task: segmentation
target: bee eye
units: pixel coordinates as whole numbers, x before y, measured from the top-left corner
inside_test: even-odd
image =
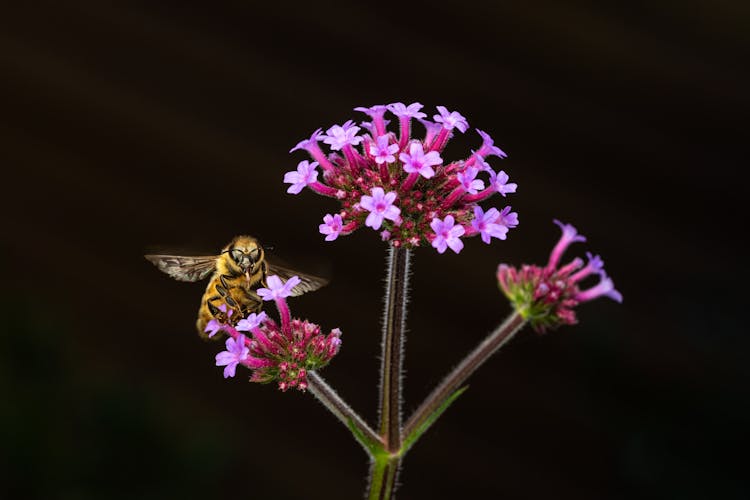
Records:
[[[238,263],[242,260],[243,252],[237,249],[233,249],[230,253],[231,258],[236,262],[234,263]]]
[[[250,252],[250,257],[253,261],[257,262],[260,256],[260,250],[257,248],[256,248]]]

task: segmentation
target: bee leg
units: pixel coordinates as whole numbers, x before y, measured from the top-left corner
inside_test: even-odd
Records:
[[[220,297],[213,297],[209,299],[208,299],[206,303],[209,310],[209,311],[213,317],[218,317],[218,315],[222,312],[217,308],[219,307],[214,306],[212,302],[213,300],[220,299]]]
[[[216,290],[222,297],[226,298],[228,292],[226,287],[220,285],[216,285]]]
[[[228,276],[226,275],[220,275],[220,280],[224,288],[227,289],[232,288],[232,287],[227,281]]]
[[[238,304],[237,303],[231,296],[228,295],[224,297],[225,302],[230,306],[234,308],[237,308]]]

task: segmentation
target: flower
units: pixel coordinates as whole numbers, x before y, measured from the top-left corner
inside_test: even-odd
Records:
[[[434,115],[433,118],[435,122],[442,123],[445,129],[450,130],[456,128],[463,133],[468,129],[468,123],[465,117],[456,111],[450,112],[443,106],[437,106],[437,109],[440,115]]]
[[[258,289],[259,295],[273,296],[281,318],[278,323],[272,319],[264,312],[250,314],[237,322],[236,328],[217,319],[218,326],[230,336],[226,341],[226,351],[216,354],[216,366],[224,366],[224,378],[234,377],[238,364],[252,370],[251,382],[267,383],[275,381],[283,392],[293,387],[303,391],[308,387],[307,375],[310,371],[323,369],[339,351],[341,344],[341,329],[335,328],[326,335],[321,332],[321,327],[307,320],[292,319],[286,299],[294,286],[300,282],[299,277],[293,276],[283,284],[280,277],[274,275],[268,277],[268,289]],[[249,332],[251,336],[247,337],[239,331]],[[263,294],[259,290],[266,290]]]
[[[239,331],[251,331],[259,326],[267,317],[266,312],[261,312],[259,313],[250,313],[247,317],[240,320],[237,324],[235,328]]]
[[[342,217],[338,214],[332,215],[328,214],[323,217],[324,223],[319,225],[319,233],[326,235],[325,241],[334,241],[339,235],[343,228],[343,224]]]
[[[206,325],[205,330],[204,328],[204,333],[208,333],[208,337],[211,338],[224,327],[218,320],[214,318],[209,321]]]
[[[431,178],[435,175],[435,171],[431,167],[442,163],[442,159],[437,151],[431,151],[425,155],[422,144],[418,142],[413,142],[410,146],[409,153],[401,153],[399,156],[400,161],[403,162],[403,168],[406,173],[416,173],[427,179]]]
[[[397,221],[400,213],[400,209],[394,206],[393,203],[397,196],[395,192],[384,193],[383,188],[377,187],[371,189],[371,196],[363,195],[359,204],[361,208],[370,211],[365,222],[366,226],[371,227],[376,230],[380,228],[384,219],[393,221]]]
[[[389,144],[389,137],[386,135],[382,135],[377,138],[376,143],[371,143],[369,151],[372,156],[374,157],[377,164],[390,163],[394,162],[395,158],[394,154],[398,151],[399,148],[397,144]]]
[[[482,145],[477,152],[479,156],[484,157],[492,155],[497,156],[501,158],[506,158],[507,154],[502,151],[501,149],[494,145],[494,141],[487,133],[482,131],[483,130],[476,129],[478,133],[483,140]]]
[[[290,277],[286,282],[282,282],[281,278],[275,274],[271,276],[268,276],[267,281],[268,288],[260,288],[255,291],[264,301],[283,299],[292,295],[292,289],[301,282],[300,278],[297,276]]]
[[[400,102],[387,105],[387,109],[391,112],[396,116],[400,118],[402,117],[419,119],[427,117],[425,116],[427,115],[419,110],[424,106],[417,102],[411,104],[407,106]]]
[[[292,185],[287,189],[287,193],[296,194],[300,193],[303,188],[313,183],[317,180],[318,173],[316,169],[318,162],[310,162],[304,160],[299,163],[296,171],[287,172],[284,177],[284,182]]]
[[[480,170],[476,167],[468,167],[462,172],[457,173],[456,178],[461,185],[464,191],[471,194],[475,194],[479,191],[484,189],[484,182],[476,177]]]
[[[362,137],[356,135],[360,128],[361,127],[354,126],[352,121],[347,121],[341,126],[335,125],[328,129],[322,139],[324,143],[329,145],[334,152],[341,149],[347,145],[357,145],[362,141]]]
[[[490,171],[490,185],[500,194],[504,197],[509,193],[515,193],[517,188],[517,183],[508,183],[509,177],[503,170],[498,173],[496,175],[494,171]]]
[[[326,215],[318,228],[327,241],[332,241],[365,226],[380,232],[381,239],[391,245],[411,248],[429,244],[436,248],[459,248],[457,240],[476,235],[498,239],[502,231],[496,225],[510,229],[518,224],[517,214],[503,211],[491,222],[486,222],[481,231],[471,224],[476,219],[475,206],[497,194],[506,197],[517,191],[517,185],[509,181],[507,170],[495,171],[486,160],[491,157],[506,158],[505,153],[497,147],[488,133],[477,129],[481,144],[462,159],[448,160],[443,152],[455,129],[461,132],[468,130],[468,120],[459,113],[438,105],[434,123],[426,120],[422,103],[396,103],[354,108],[368,115],[370,122],[355,123],[351,121],[329,127],[324,134],[319,129],[292,149],[306,151],[320,167],[314,178],[309,164],[300,170],[288,172],[284,179],[298,193],[306,187],[311,191],[336,200],[341,205],[334,215]],[[453,220],[454,230],[449,239],[439,237],[431,226],[435,219],[440,221]],[[412,131],[412,120],[419,120],[425,128],[423,137]],[[388,131],[389,115],[398,118],[398,131]],[[465,232],[456,237],[460,226]],[[321,150],[327,145],[331,151]]]
[[[234,377],[237,365],[247,359],[249,355],[250,349],[245,345],[246,339],[245,335],[240,334],[236,339],[231,337],[226,340],[226,351],[221,352],[216,355],[216,366],[225,366],[223,374],[225,378]]]
[[[433,219],[430,225],[436,235],[432,241],[432,246],[437,249],[438,253],[444,253],[449,246],[455,253],[459,253],[463,248],[463,243],[459,238],[465,233],[465,229],[459,225],[454,225],[454,219],[452,215],[447,215],[444,221],[437,218]]]
[[[489,244],[492,237],[505,240],[509,227],[496,223],[500,218],[501,214],[496,208],[492,208],[485,213],[479,205],[474,208],[475,216],[471,224],[474,230],[480,233],[482,241]]]
[[[583,259],[575,258],[564,266],[559,266],[560,259],[571,243],[586,241],[585,237],[579,234],[574,226],[554,221],[562,230],[562,236],[551,253],[546,266],[524,265],[519,269],[505,264],[500,264],[497,271],[497,276],[500,288],[513,305],[516,311],[529,321],[536,330],[541,333],[564,324],[575,324],[577,320],[575,309],[579,304],[604,296],[608,297],[618,302],[622,302],[622,294],[615,289],[613,281],[605,274],[603,260],[598,256],[587,252],[588,264],[583,268]],[[599,284],[584,290],[580,290],[580,282],[586,278],[595,275],[599,276]]]
[[[510,229],[517,227],[519,223],[518,218],[518,214],[515,212],[511,212],[511,206],[507,206],[500,212],[500,216],[496,222]]]

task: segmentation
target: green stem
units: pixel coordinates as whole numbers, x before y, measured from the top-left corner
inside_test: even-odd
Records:
[[[410,436],[424,424],[436,410],[440,409],[468,378],[472,374],[493,354],[504,344],[508,341],[525,325],[526,321],[518,312],[514,312],[457,365],[452,371],[432,392],[408,420],[404,427],[402,434],[404,439]]]
[[[409,272],[410,256],[410,249],[390,247],[388,261],[388,272],[383,330],[380,395],[380,433],[388,451],[396,454],[401,448],[401,387],[402,379],[403,347]]]
[[[384,454],[376,457],[371,467],[371,474],[370,489],[368,495],[368,500],[387,500],[391,499],[395,488],[396,477],[400,467],[401,457],[398,455],[388,455]]]
[[[342,422],[348,427],[354,427],[357,432],[361,437],[360,441],[368,452],[368,455],[372,453],[367,444],[369,442],[373,444],[382,444],[381,437],[373,430],[366,423],[326,382],[317,372],[312,371],[307,374],[308,386],[309,391],[330,411]]]
[[[388,500],[392,498],[401,461],[402,436],[401,431],[402,400],[401,395],[404,336],[410,260],[411,253],[409,249],[390,247],[388,257],[388,271],[382,337],[382,355],[380,376],[380,420],[379,431],[384,448],[381,453],[377,453],[372,456],[373,461],[370,472],[370,482],[369,499]]]

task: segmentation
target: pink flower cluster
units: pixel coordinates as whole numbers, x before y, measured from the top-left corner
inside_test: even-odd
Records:
[[[446,161],[441,155],[454,130],[464,133],[468,128],[468,121],[459,113],[438,105],[432,122],[426,120],[420,103],[395,103],[355,109],[368,115],[371,121],[355,125],[352,120],[330,127],[324,134],[320,128],[289,151],[305,150],[314,161],[302,160],[296,170],[285,173],[284,182],[290,184],[287,193],[298,194],[305,188],[340,201],[340,213],[325,215],[319,229],[328,242],[348,234],[364,225],[380,232],[381,238],[394,246],[414,247],[429,243],[441,254],[449,248],[458,254],[463,247],[462,238],[477,235],[487,244],[494,238],[505,240],[509,230],[518,225],[518,216],[508,205],[501,210],[494,208],[485,211],[477,204],[497,193],[503,196],[516,192],[517,186],[503,170],[497,172],[485,161],[489,156],[507,157],[487,133],[477,130],[483,143],[465,159]],[[399,120],[399,133],[387,131],[387,111]],[[412,136],[412,120],[417,120],[425,127],[425,135],[419,139]],[[329,147],[330,153],[323,152],[321,142]]]
[[[575,324],[577,320],[574,308],[581,303],[603,296],[622,303],[622,295],[614,288],[614,284],[604,271],[604,263],[600,257],[587,253],[588,261],[584,267],[584,261],[577,257],[565,265],[559,266],[561,257],[571,243],[587,241],[572,225],[554,221],[562,230],[562,236],[552,251],[547,265],[543,268],[533,265],[524,265],[519,269],[502,263],[498,268],[497,277],[501,289],[511,302],[518,313],[530,321],[535,330],[541,333],[564,324]],[[599,283],[583,291],[579,287],[579,282],[590,276],[599,276]]]
[[[295,276],[284,283],[278,276],[268,276],[268,288],[260,288],[257,293],[266,301],[274,300],[280,315],[280,323],[275,322],[263,312],[251,314],[233,323],[231,311],[219,319],[211,320],[205,329],[211,338],[219,331],[225,331],[229,336],[226,341],[226,350],[216,355],[216,366],[224,366],[224,377],[234,377],[238,364],[254,370],[249,381],[263,383],[277,381],[279,389],[283,391],[293,388],[304,391],[308,387],[307,376],[309,371],[321,369],[338,353],[341,343],[341,332],[338,328],[325,335],[319,326],[306,320],[292,319],[286,300],[300,280]],[[249,332],[249,337],[239,332]]]

